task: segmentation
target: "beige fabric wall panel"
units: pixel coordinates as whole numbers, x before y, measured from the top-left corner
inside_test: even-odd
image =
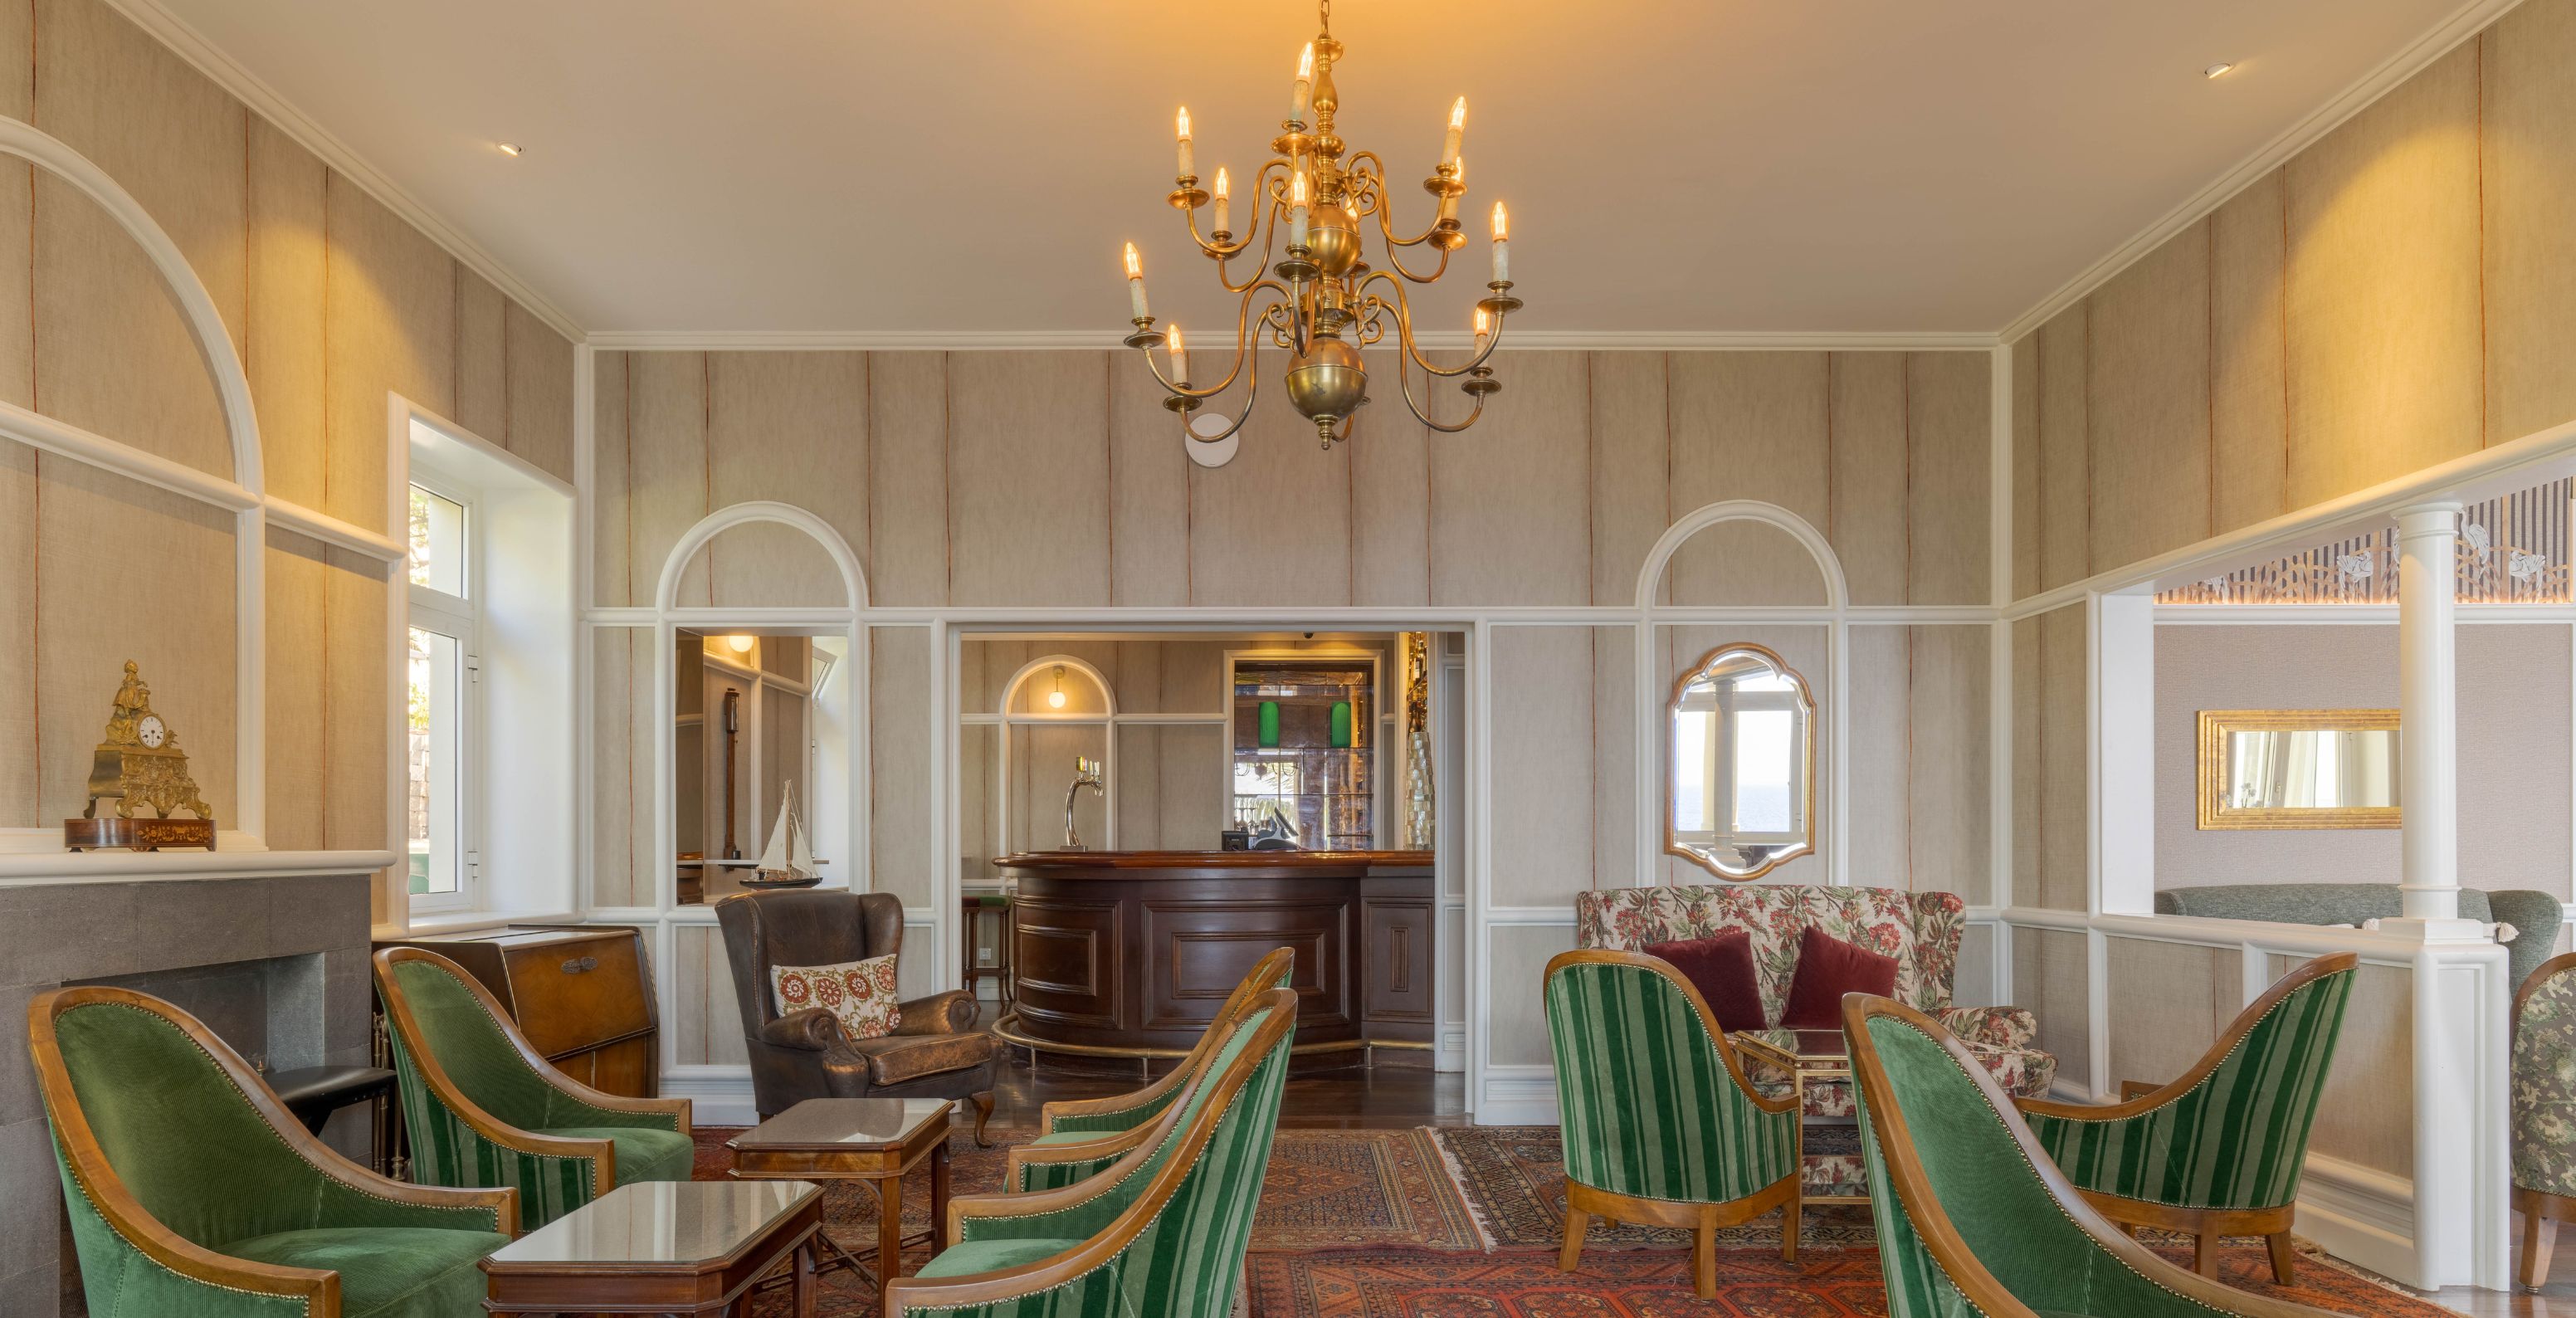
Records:
[[[0,573],[0,669],[0,827],[38,827],[39,757],[37,738],[37,676],[42,657],[37,644],[36,608],[37,594],[37,530],[35,521],[38,451],[14,441],[0,440],[0,564],[11,565]]]
[[[573,440],[575,346],[514,300],[504,305],[507,360],[507,443],[512,452],[569,484],[574,478]]]
[[[1107,724],[1019,724],[1009,727],[1010,774],[1006,850],[1059,849],[1065,842],[1065,804],[1077,757],[1105,760],[1108,745]],[[1085,791],[1076,799],[1072,819],[1086,846],[1099,849],[1108,847],[1107,809],[1102,794]]]
[[[1353,605],[1359,606],[1427,605],[1431,598],[1431,482],[1429,432],[1404,409],[1400,400],[1388,399],[1390,406],[1371,406],[1349,446],[1352,466],[1351,535]],[[1377,380],[1386,380],[1397,367],[1393,354],[1373,351],[1363,357]]]
[[[681,925],[674,928],[684,964],[692,965],[697,992],[693,997],[702,1026],[704,1063],[723,1066],[746,1066],[747,1058],[734,984],[720,932],[714,925]],[[692,999],[683,999],[684,1012]]]
[[[638,813],[633,793],[635,758],[630,732],[638,710],[651,702],[649,671],[640,694],[633,679],[632,655],[639,634],[650,637],[646,629],[602,628],[593,631],[592,680],[592,810],[591,903],[602,906],[644,905],[650,896],[637,894],[638,863],[633,834]]]
[[[1672,356],[1663,353],[1606,352],[1591,354],[1589,364],[1591,471],[1591,546],[1592,604],[1624,607],[1634,604],[1639,573],[1657,538],[1672,519],[1666,495],[1671,454],[1666,418],[1666,387]]]
[[[1991,357],[1984,352],[1926,352],[1907,355],[1908,433],[1908,602],[1919,604],[1981,604],[1992,596],[1992,468]]]
[[[1161,405],[1166,394],[1141,363],[1114,354],[1109,360],[1110,437],[1111,603],[1122,606],[1186,605],[1190,591],[1190,479],[1194,465],[1183,449],[1180,419]]]
[[[927,627],[879,627],[870,629],[869,739],[871,889],[896,895],[908,906],[926,906],[932,895],[933,818],[931,804],[930,764],[933,708],[930,698],[932,667],[931,633]]]
[[[1107,386],[1109,355],[1077,352],[968,352],[949,357],[951,601],[979,605],[1096,605],[1109,603],[1109,471]]]
[[[2039,334],[2033,332],[2011,346],[2012,374],[2012,596],[2017,599],[2038,593],[2042,588],[2040,540],[2042,522],[2041,499]]]
[[[2088,434],[2091,501],[2089,562],[2126,565],[2201,540],[2211,533],[2210,256],[2208,223],[2189,227],[2093,293],[2090,301]]]
[[[1238,455],[1225,467],[1190,471],[1191,604],[1201,605],[1343,605],[1351,601],[1356,587],[1350,520],[1355,499],[1352,449],[1368,441],[1363,433],[1328,450],[1321,447],[1312,425],[1277,400],[1256,409],[1240,433]]]
[[[2223,533],[2285,513],[2286,403],[2284,318],[2285,202],[2281,176],[2276,170],[2246,188],[2210,216],[2209,320],[2212,531]]]
[[[343,176],[333,173],[327,179],[326,417],[329,453],[324,511],[370,530],[387,531],[388,393],[397,394],[440,413],[452,416],[456,401],[454,259]]]
[[[1491,1050],[1487,1061],[1495,1065],[1546,1065],[1552,1061],[1549,1029],[1544,1008],[1544,972],[1549,959],[1574,947],[1574,929],[1569,925],[1501,926],[1491,932],[1490,1000],[1486,1004]]]
[[[1825,353],[1711,352],[1673,355],[1668,397],[1672,447],[1669,506],[1671,519],[1722,499],[1760,499],[1780,505],[1823,530],[1829,516]],[[1733,524],[1709,528],[1674,555],[1664,577],[1671,604],[1802,604],[1822,602],[1821,586],[1809,555],[1791,539],[1767,527]]]
[[[2089,976],[2085,934],[2023,926],[2013,930],[2013,1003],[2033,1012],[2037,1023],[2036,1046],[2058,1058],[2060,1081],[2077,1086],[2087,1085],[2090,1053]]]
[[[1909,869],[1913,889],[1956,892],[1973,905],[1992,905],[1990,717],[1989,675],[1993,629],[1982,626],[1927,626],[1910,628],[1908,780],[1910,824]]]
[[[249,298],[244,363],[258,419],[268,493],[314,509],[323,506],[325,495],[324,393],[325,365],[325,202],[327,171],[318,159],[265,120],[252,115],[248,127]]]
[[[2485,443],[2500,443],[2576,417],[2576,381],[2564,367],[2576,348],[2576,236],[2569,235],[2566,217],[2576,211],[2576,82],[2567,75],[2576,65],[2576,5],[2564,0],[2532,0],[2507,12],[2483,37],[2481,128],[2487,369]]]
[[[997,820],[998,803],[996,796],[1001,729],[996,725],[963,726],[958,730],[957,793],[957,819],[961,882],[997,881],[998,877],[989,861],[1003,850]]]
[[[1490,796],[1494,903],[1500,905],[1562,905],[1593,885],[1593,649],[1590,628],[1552,627],[1499,627],[1492,630]]]
[[[2310,1141],[2309,1150],[2401,1177],[2413,1175],[2413,986],[2411,972],[2395,967],[2366,964],[2359,968]],[[2275,954],[2268,967],[2275,982],[2300,964],[2303,959]]]
[[[1229,814],[1227,797],[1228,731],[1219,725],[1172,725],[1159,728],[1155,828],[1160,847],[1203,851],[1220,845]],[[1121,780],[1129,780],[1129,773],[1122,762]]]
[[[386,780],[392,753],[388,715],[394,696],[389,679],[389,591],[383,563],[334,547],[327,554],[325,647],[328,687],[328,746],[324,846],[328,849],[382,849],[391,844]]]
[[[1828,445],[1830,457],[1830,517],[1823,526],[1845,569],[1852,602],[1859,604],[1905,603],[1910,566],[1907,356],[1900,353],[1835,353],[1828,356]]]
[[[2011,818],[2013,822],[2012,867],[2010,905],[2040,906],[2041,840],[2040,780],[2042,775],[2043,715],[2041,676],[2041,619],[2028,617],[2011,623],[2013,735]]]
[[[2089,471],[2089,301],[2060,314],[2037,331],[2038,520],[2039,585],[2042,591],[2089,577],[2090,476]]]
[[[326,629],[330,569],[322,544],[271,526],[266,537],[266,826],[263,839],[272,850],[318,849],[323,845],[325,799],[328,791]]]
[[[1603,888],[1640,886],[1651,881],[1652,870],[1637,853],[1635,802],[1637,755],[1657,753],[1654,742],[1639,748],[1634,669],[1635,628],[1601,627],[1590,629],[1594,691],[1592,766],[1593,778],[1593,886]],[[1457,798],[1458,785],[1434,781],[1435,804]]]
[[[869,364],[870,437],[872,442],[870,541],[862,559],[868,566],[872,602],[887,605],[927,605],[948,602],[949,564],[948,356],[929,352],[870,353]]]
[[[2063,607],[2040,617],[2040,824],[2038,885],[2041,905],[2060,910],[2086,910],[2089,879],[2089,737],[2087,713],[2088,639],[2083,606]]]
[[[706,473],[710,511],[759,499],[793,504],[821,517],[856,553],[869,542],[868,366],[864,354],[843,352],[728,352],[707,354]],[[798,528],[757,522],[730,529],[711,544],[710,586],[714,602],[723,606],[843,605],[855,602],[827,550]]]
[[[629,354],[605,350],[594,355],[594,415],[592,528],[594,539],[594,603],[603,606],[625,606],[639,603],[634,587],[631,548],[633,493],[631,488],[628,389]]]
[[[1590,422],[1586,354],[1573,352],[1516,352],[1510,363],[1513,388],[1495,396],[1480,423],[1464,433],[1430,435],[1431,588],[1434,604],[1583,604],[1590,598],[1590,457],[1583,439]]]
[[[1128,850],[1166,850],[1161,827],[1160,809],[1163,784],[1161,726],[1129,724],[1117,727],[1114,759],[1119,788],[1117,806],[1120,848]]]
[[[2483,329],[2478,137],[2481,41],[2471,41],[2419,72],[2286,164],[2289,433],[2288,505],[2300,508],[2473,451],[2481,445]]]
[[[455,267],[457,394],[453,419],[494,446],[506,448],[509,422],[508,361],[503,294],[482,276],[460,264]]]
[[[1911,824],[1909,811],[1910,737],[1909,682],[1911,628],[1892,626],[1858,626],[1850,629],[1850,787],[1852,794],[1850,877],[1854,885],[1910,888]]]
[[[628,354],[627,424],[634,602],[651,606],[666,560],[688,528],[711,512],[707,435],[707,365],[704,354],[684,352],[643,352]],[[712,602],[704,557],[688,566],[675,597],[681,606],[700,606]]]
[[[1995,967],[1995,925],[1972,922],[1963,928],[1960,948],[1954,968],[1953,1005],[1964,1006],[2011,1005],[1989,1001],[1998,995],[1990,991]]]
[[[246,110],[222,89],[100,0],[36,0],[34,122],[93,160],[137,198],[184,252],[221,313],[239,351],[247,304]],[[39,406],[48,414],[207,471],[231,475],[231,457],[218,402],[189,334],[147,256],[103,210],[48,173],[35,189],[37,370]]]
[[[38,764],[42,785],[36,824],[82,814],[92,746],[98,742],[126,660],[138,662],[154,703],[190,756],[190,771],[219,821],[230,820],[235,806],[235,552],[232,514],[74,461],[44,460],[36,500],[35,586]],[[379,762],[370,781],[383,782],[386,765]]]
[[[34,166],[13,160],[0,170],[0,399],[28,408],[34,405],[33,246]],[[34,121],[34,60],[10,60],[0,72],[0,114]],[[33,5],[0,6],[0,50],[32,51]]]
[[[2242,954],[2236,950],[2114,937],[2106,940],[2106,964],[2109,977],[2109,1047],[2112,1084],[2134,1079],[2161,1084],[2185,1074],[2213,1042],[2221,1025],[2232,1017],[2241,997]]]

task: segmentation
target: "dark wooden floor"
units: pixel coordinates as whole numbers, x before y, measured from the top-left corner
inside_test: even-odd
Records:
[[[1425,1066],[1388,1061],[1378,1065],[1291,1076],[1284,1095],[1280,1122],[1283,1127],[1305,1129],[1373,1129],[1465,1123],[1462,1074],[1436,1074]],[[1023,1049],[1011,1048],[1010,1063],[997,1081],[995,1123],[1034,1128],[1042,1105],[1051,1100],[1101,1097],[1131,1091],[1146,1082],[1135,1070],[1069,1069],[1050,1060],[1033,1069]]]

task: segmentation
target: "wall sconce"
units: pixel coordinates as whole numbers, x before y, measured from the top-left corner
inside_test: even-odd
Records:
[[[725,637],[728,646],[738,654],[747,655],[752,651],[756,643],[756,638],[750,635],[736,634]]]
[[[1065,708],[1067,699],[1061,685],[1064,669],[1063,665],[1058,665],[1053,669],[1054,686],[1047,698],[1047,704],[1051,709],[1060,710]]]

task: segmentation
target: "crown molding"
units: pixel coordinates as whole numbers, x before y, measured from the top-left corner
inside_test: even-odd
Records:
[[[104,0],[108,4],[323,161],[558,332],[578,345],[586,339],[586,330],[557,304],[522,280],[467,235],[359,156],[356,152],[157,0]]]
[[[2112,250],[2003,328],[1994,337],[2002,343],[2014,343],[2064,311],[2338,127],[2377,100],[2494,23],[2522,0],[2473,0],[2117,248]]]
[[[1125,334],[1107,331],[759,331],[622,330],[593,332],[586,341],[596,349],[622,351],[854,351],[1099,350],[1123,348]],[[1864,332],[1600,331],[1570,330],[1511,333],[1501,350],[1650,351],[1723,350],[1980,351],[2001,347],[2001,338],[1986,332]],[[1456,330],[1419,335],[1417,346],[1438,351],[1472,347],[1471,336]]]

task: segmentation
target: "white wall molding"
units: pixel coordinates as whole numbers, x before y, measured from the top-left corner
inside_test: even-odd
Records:
[[[2018,340],[2085,297],[2186,228],[2209,215],[2248,186],[2270,173],[2518,5],[2521,0],[2472,0],[2116,248],[2100,258],[1998,331],[1997,338],[2006,345]]]
[[[687,1098],[692,1101],[692,1122],[696,1127],[749,1126],[759,1123],[750,1073],[746,1066],[691,1065],[665,1065],[661,1077],[661,1096]]]
[[[2294,1229],[2335,1256],[2388,1276],[2404,1275],[2412,1270],[2415,1253],[2414,1185],[2405,1178],[2312,1152],[2306,1159]]]
[[[1483,1069],[1483,1081],[1471,1107],[1478,1125],[1553,1125],[1559,1122],[1559,1106],[1552,1064],[1487,1064]]]
[[[461,230],[364,159],[349,146],[157,0],[105,0],[111,6],[248,107],[397,214],[431,240],[577,345],[584,340],[587,331],[555,302],[529,285]]]
[[[1123,350],[1127,331],[1103,330],[888,330],[599,330],[586,339],[595,349],[627,351],[862,351]],[[1993,333],[1972,331],[1833,332],[1829,331],[1557,330],[1512,332],[1498,351],[1560,350],[1605,351],[1837,350],[1842,351],[1979,351],[1993,349],[2002,341]],[[1445,330],[1417,334],[1418,345],[1429,350],[1473,347],[1471,334]]]

